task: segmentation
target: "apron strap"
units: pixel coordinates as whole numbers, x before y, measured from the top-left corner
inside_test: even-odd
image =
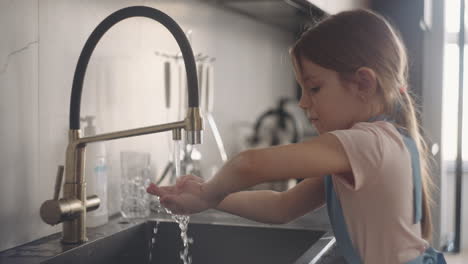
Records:
[[[413,201],[414,219],[413,223],[415,224],[421,221],[422,217],[422,184],[420,164],[419,153],[416,144],[414,140],[402,134],[404,142],[407,148],[410,153],[412,166],[413,186]]]
[[[344,216],[342,210],[341,204],[334,190],[333,183],[331,174],[330,175],[325,176],[325,186],[327,206],[330,221],[332,229],[337,241],[337,249],[340,254],[346,259],[347,263],[358,264],[362,263],[361,259],[354,247],[351,239],[348,232],[347,227]]]

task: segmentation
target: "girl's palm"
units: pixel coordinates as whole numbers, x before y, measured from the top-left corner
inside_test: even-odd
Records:
[[[204,183],[203,179],[199,177],[191,175],[187,175],[179,178],[174,186],[169,186],[159,187],[153,184],[152,184],[147,188],[148,193],[159,196],[161,204],[175,214],[184,214],[184,215],[197,213],[216,206],[216,200],[208,198],[211,196],[203,189]]]

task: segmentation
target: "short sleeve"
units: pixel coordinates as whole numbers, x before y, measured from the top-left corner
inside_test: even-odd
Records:
[[[375,177],[377,177],[382,165],[383,153],[383,134],[380,128],[373,123],[358,123],[350,129],[334,131],[330,133],[336,136],[341,143],[349,160],[352,171],[352,176],[354,179],[354,185],[344,178],[343,175],[336,175],[339,180],[347,187],[352,190],[356,191],[360,189]]]

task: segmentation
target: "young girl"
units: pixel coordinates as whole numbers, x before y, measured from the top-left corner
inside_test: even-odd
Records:
[[[350,264],[445,263],[444,256],[430,247],[428,242],[431,238],[430,179],[426,163],[427,155],[425,144],[419,131],[412,99],[407,90],[408,67],[404,45],[396,32],[381,16],[365,10],[344,12],[328,17],[302,35],[292,48],[291,52],[296,78],[303,90],[299,104],[304,110],[308,118],[320,133],[318,137],[299,143],[245,151],[228,161],[211,180],[204,182],[201,178],[191,175],[182,176],[174,186],[159,187],[151,184],[147,191],[160,197],[161,203],[175,213],[190,214],[214,208],[261,222],[272,223],[286,223],[326,204],[339,251]],[[247,188],[268,181],[286,180],[292,178],[306,179],[285,192],[262,191],[241,191]]]

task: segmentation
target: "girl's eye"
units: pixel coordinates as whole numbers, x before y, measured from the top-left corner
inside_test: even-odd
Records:
[[[309,91],[314,94],[319,92],[320,91],[320,87],[311,87],[313,88],[309,88]]]

